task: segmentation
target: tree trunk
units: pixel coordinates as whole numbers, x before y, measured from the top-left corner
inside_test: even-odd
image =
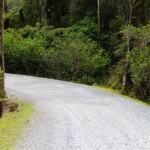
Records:
[[[123,78],[122,88],[121,93],[124,94],[126,93],[127,82],[128,72],[129,62],[128,57],[128,53],[130,50],[130,39],[131,41],[130,33],[127,33],[126,37],[127,43],[127,52],[125,64],[125,70]]]
[[[48,0],[42,0],[41,7],[41,23],[45,25],[46,23],[47,25],[47,12],[46,7],[47,9],[47,4]]]
[[[127,56],[125,63],[125,70],[123,78],[122,88],[121,93],[124,94],[126,93],[127,81],[128,72],[128,68],[129,64],[128,58]]]
[[[57,70],[57,79],[61,80],[61,65],[60,67],[61,61],[60,63],[61,59],[60,61],[61,55],[59,51],[58,53],[56,62]]]
[[[128,53],[130,50],[130,41],[131,39],[129,31],[130,33],[130,30],[129,30],[126,36],[127,51],[126,59],[125,64],[125,71],[123,77],[122,86],[121,93],[124,94],[126,93],[127,81],[128,72],[129,62],[128,57]],[[136,1],[137,0],[130,0],[129,3],[129,10],[130,8],[129,12],[128,25],[131,25],[132,21],[133,8]]]
[[[5,73],[4,65],[4,61],[3,46],[3,19],[4,5],[4,0],[0,0],[0,98],[4,98],[5,96],[4,80],[4,71]]]
[[[3,113],[3,106],[0,100],[0,119],[2,117]]]
[[[98,25],[98,35],[100,35],[100,28],[101,24],[100,15],[100,0],[97,0],[97,13]]]

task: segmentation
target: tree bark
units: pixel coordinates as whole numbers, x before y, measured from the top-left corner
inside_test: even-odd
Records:
[[[129,31],[130,32],[129,30],[128,33],[126,35],[126,40],[127,48],[127,52],[125,64],[125,71],[123,77],[122,85],[122,89],[121,90],[122,94],[125,94],[126,92],[127,83],[128,81],[127,82],[128,72],[129,62],[128,57],[128,53],[130,50],[130,43],[131,39]],[[128,25],[131,25],[132,21],[133,8],[136,1],[137,0],[129,0],[129,12]]]
[[[3,19],[4,5],[4,0],[0,0],[0,98],[4,98],[5,96],[4,80],[4,74],[5,70],[4,65],[4,61],[3,46]]]
[[[127,82],[128,72],[129,64],[128,53],[130,50],[130,45],[131,37],[129,32],[130,32],[129,30],[126,36],[127,52],[125,64],[125,70],[123,78],[122,87],[121,93],[124,94],[126,93]]]
[[[100,0],[97,0],[97,13],[98,25],[98,35],[100,35],[100,28],[101,24],[100,15]]]
[[[46,11],[48,0],[42,0],[41,7],[42,8],[41,11],[41,23],[45,25],[46,23],[47,25],[47,9]]]

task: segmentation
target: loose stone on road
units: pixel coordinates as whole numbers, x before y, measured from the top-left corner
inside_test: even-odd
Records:
[[[110,93],[105,92],[91,87],[67,82],[29,76],[6,74],[6,86],[7,92],[18,97],[18,98],[31,101],[36,108],[36,112],[32,118],[27,128],[20,139],[18,139],[18,144],[14,150],[150,150],[150,107],[142,105]]]

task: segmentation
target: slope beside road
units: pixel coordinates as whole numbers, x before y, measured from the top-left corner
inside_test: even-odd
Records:
[[[91,87],[67,82],[48,79],[21,75],[6,74],[6,88],[8,93],[17,96],[18,98],[31,101],[36,108],[36,112],[30,122],[29,125],[19,140],[15,150],[150,150],[150,107],[139,104],[116,95],[95,89]]]

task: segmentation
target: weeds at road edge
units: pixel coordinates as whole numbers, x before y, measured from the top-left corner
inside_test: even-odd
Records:
[[[4,117],[0,119],[0,150],[9,150],[13,147],[15,146],[17,139],[21,134],[21,132],[23,128],[29,121],[31,115],[34,111],[34,109],[29,103],[23,102],[19,102],[19,111],[15,112],[7,113],[2,116]]]

